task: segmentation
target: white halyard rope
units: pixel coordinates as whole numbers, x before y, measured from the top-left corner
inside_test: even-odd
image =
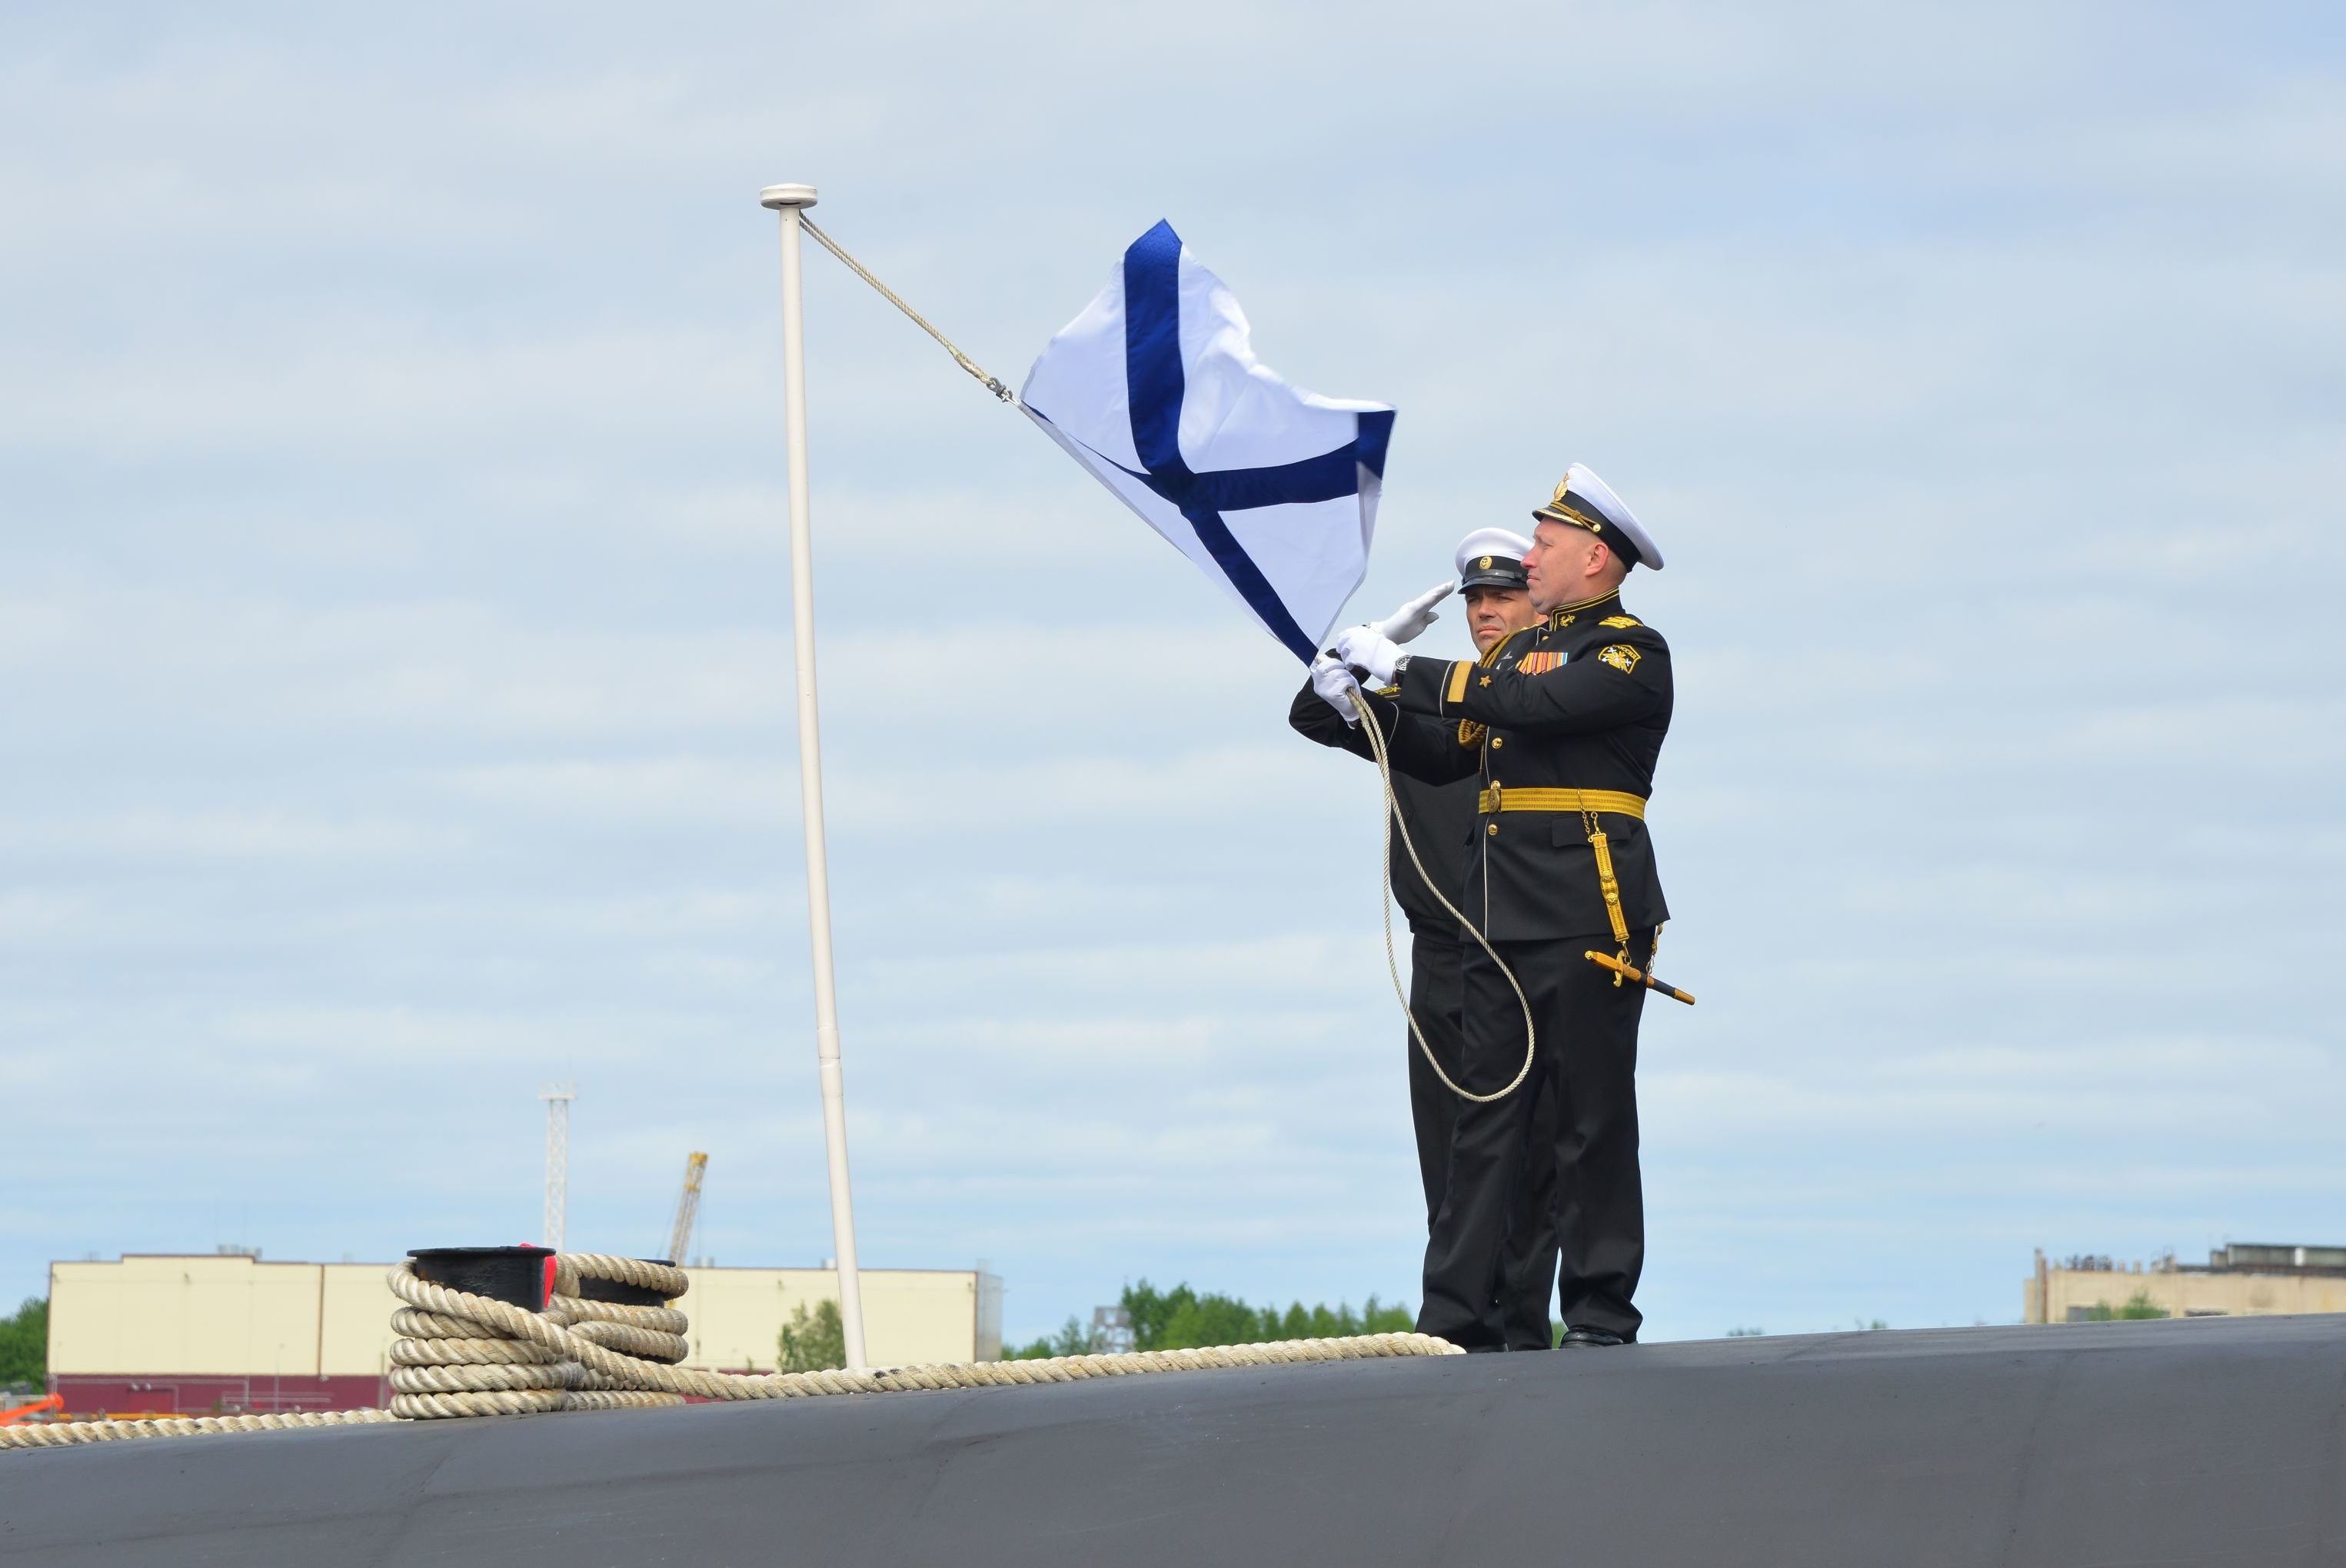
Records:
[[[1436,901],[1469,932],[1511,985],[1522,1009],[1526,1033],[1525,1056],[1515,1077],[1504,1087],[1487,1095],[1470,1092],[1452,1080],[1430,1047],[1413,1010],[1399,969],[1393,938],[1391,837],[1385,836],[1382,859],[1383,932],[1388,967],[1393,988],[1418,1048],[1441,1082],[1454,1094],[1470,1102],[1486,1105],[1506,1097],[1524,1083],[1534,1064],[1536,1044],[1534,1019],[1525,991],[1509,966],[1498,955],[1482,932],[1451,903],[1423,866],[1395,795],[1387,742],[1372,709],[1355,687],[1352,700],[1368,737],[1380,773],[1385,811],[1397,829],[1412,863]]]
[[[1526,1047],[1523,1066],[1506,1085],[1492,1095],[1473,1094],[1453,1080],[1432,1051],[1411,1008],[1399,969],[1392,932],[1392,863],[1390,838],[1385,841],[1383,861],[1384,934],[1389,972],[1415,1043],[1441,1082],[1454,1094],[1473,1103],[1491,1104],[1513,1093],[1526,1079],[1535,1058],[1535,1030],[1527,998],[1515,974],[1470,921],[1453,906],[1424,871],[1395,799],[1384,738],[1366,704],[1356,697],[1355,706],[1371,734],[1371,742],[1382,777],[1386,809],[1397,825],[1412,861],[1440,904],[1468,930],[1510,983],[1522,1007],[1526,1029]],[[963,369],[1005,403],[1023,408],[1015,392],[978,365],[951,340],[801,212],[799,219],[805,231],[942,346]]]
[[[541,1313],[424,1281],[405,1260],[390,1270],[389,1287],[405,1304],[393,1314],[392,1409],[0,1427],[0,1449],[68,1446],[86,1442],[420,1420],[683,1404],[687,1396],[725,1400],[1046,1384],[1163,1372],[1463,1353],[1443,1339],[1410,1332],[1199,1349],[909,1367],[864,1371],[734,1374],[685,1369],[687,1315],[669,1307],[613,1303],[584,1298],[581,1281],[598,1278],[681,1298],[688,1283],[683,1271],[666,1265],[598,1254],[561,1254],[552,1301]]]
[[[1535,1057],[1535,1030],[1527,997],[1510,967],[1501,960],[1479,930],[1453,906],[1424,871],[1395,799],[1384,738],[1365,702],[1355,698],[1355,707],[1367,728],[1382,780],[1385,809],[1398,827],[1411,860],[1443,908],[1466,928],[1508,981],[1522,1006],[1526,1030],[1526,1051],[1522,1067],[1504,1087],[1491,1095],[1473,1094],[1454,1081],[1433,1053],[1413,1012],[1400,973],[1392,931],[1392,863],[1390,837],[1385,842],[1383,858],[1384,934],[1389,972],[1415,1043],[1441,1082],[1454,1094],[1471,1102],[1487,1104],[1501,1100],[1519,1087],[1528,1075]],[[1015,392],[974,362],[960,348],[801,212],[799,218],[804,230],[941,345],[964,371],[1005,403],[1022,407]]]
[[[801,222],[805,231],[944,347],[960,366],[1004,402],[1018,407],[1016,394],[1002,382],[986,372],[922,315],[865,268],[801,211]]]

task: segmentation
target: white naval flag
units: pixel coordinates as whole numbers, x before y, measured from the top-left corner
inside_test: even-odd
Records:
[[[1230,592],[1284,646],[1309,663],[1364,575],[1393,412],[1384,404],[1325,398],[1290,385],[1252,356],[1248,321],[1227,288],[1193,256],[1168,224],[1161,221],[1129,247],[1109,286],[1046,345],[1019,394],[1027,412],[1069,453],[1154,528]]]

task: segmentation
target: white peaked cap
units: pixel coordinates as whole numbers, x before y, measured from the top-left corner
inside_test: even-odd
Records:
[[[1455,556],[1456,572],[1463,578],[1469,575],[1476,562],[1486,555],[1520,563],[1531,549],[1531,541],[1521,535],[1498,527],[1483,527],[1469,533],[1459,544]]]
[[[1535,510],[1534,518],[1554,520],[1589,529],[1637,562],[1658,571],[1665,565],[1661,551],[1630,509],[1601,478],[1582,463],[1573,463],[1549,504]],[[1629,550],[1623,552],[1617,546],[1625,541]]]

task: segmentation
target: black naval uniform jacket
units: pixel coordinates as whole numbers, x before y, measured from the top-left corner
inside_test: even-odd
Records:
[[[1392,712],[1394,769],[1430,783],[1479,777],[1481,789],[1463,909],[1492,941],[1535,941],[1612,935],[1595,857],[1579,805],[1591,804],[1608,841],[1627,925],[1632,932],[1658,925],[1669,918],[1642,811],[1671,715],[1673,696],[1669,651],[1661,635],[1622,609],[1617,592],[1554,610],[1542,626],[1514,634],[1474,662],[1413,657],[1403,660],[1392,697],[1371,694],[1372,708]],[[1435,718],[1435,725],[1401,722],[1411,715]]]
[[[1478,816],[1476,783],[1464,778],[1446,783],[1430,783],[1395,769],[1394,797],[1421,860],[1443,896],[1462,911],[1472,848],[1469,837]],[[1442,908],[1414,866],[1389,813],[1386,821],[1393,894],[1413,933],[1464,940],[1457,921]],[[1356,724],[1349,724],[1306,683],[1290,707],[1290,726],[1309,739],[1374,760],[1368,739]],[[1394,728],[1440,729],[1439,722],[1400,714],[1388,708],[1380,721],[1389,735]]]

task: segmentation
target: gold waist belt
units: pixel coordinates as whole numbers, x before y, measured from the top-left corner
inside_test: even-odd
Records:
[[[1483,815],[1498,811],[1594,812],[1627,815],[1643,820],[1647,799],[1622,790],[1496,787],[1480,791],[1478,809]]]

